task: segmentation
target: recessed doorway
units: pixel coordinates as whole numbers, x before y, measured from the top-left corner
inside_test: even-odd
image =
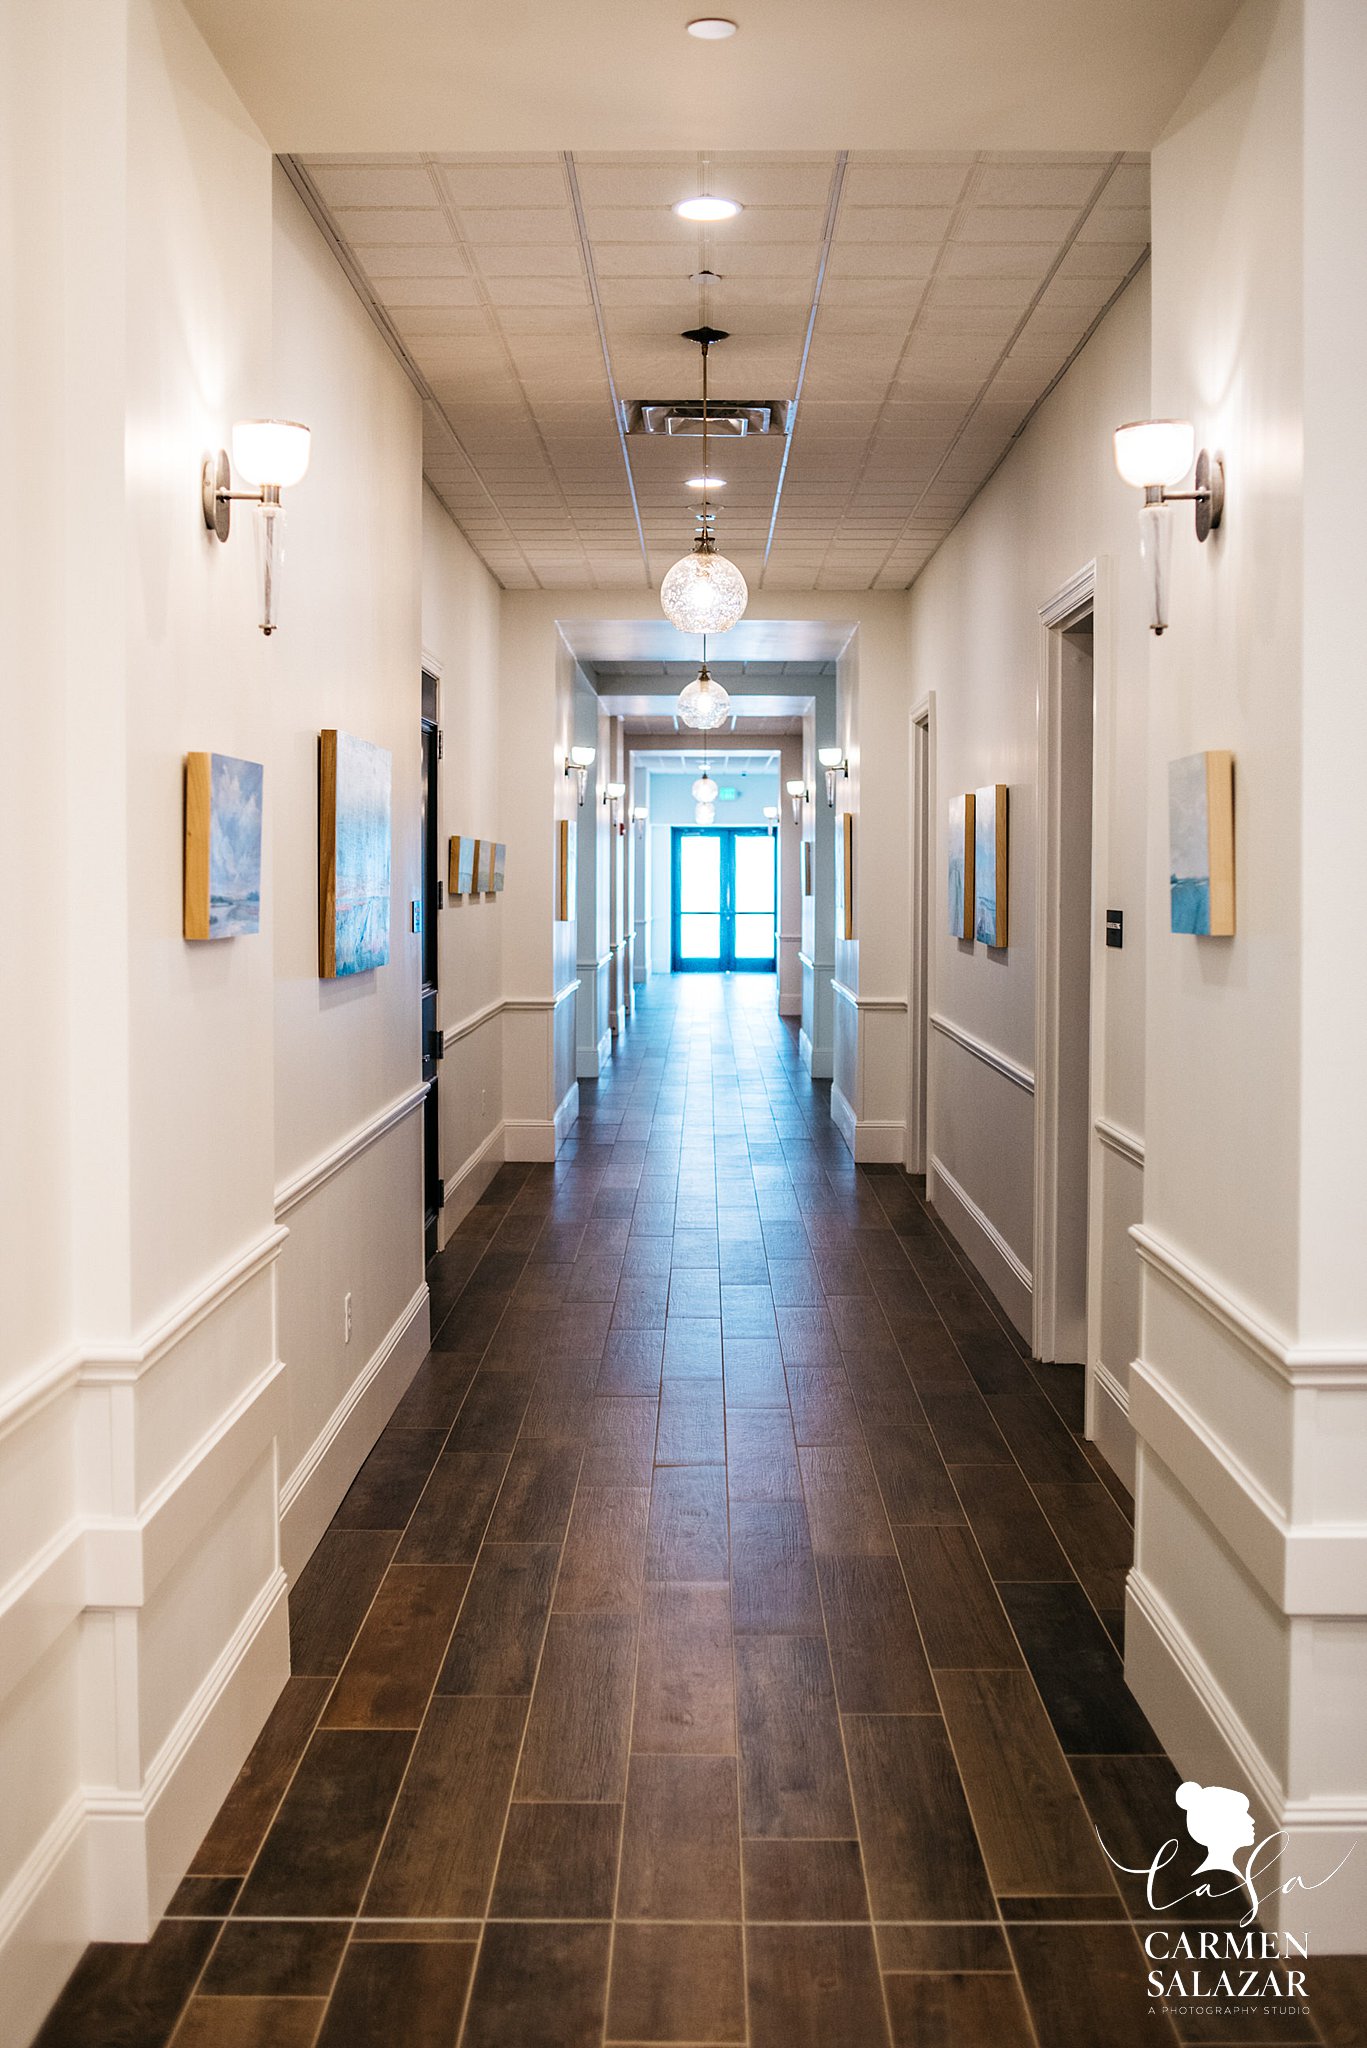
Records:
[[[674,972],[776,972],[776,834],[764,827],[675,827],[672,836],[672,908],[671,963]]]

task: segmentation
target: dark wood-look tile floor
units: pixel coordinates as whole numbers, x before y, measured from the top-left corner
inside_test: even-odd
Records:
[[[1121,1891],[1094,1828],[1132,1857],[1171,1819],[1175,1775],[1124,1683],[1116,1641],[1131,1543],[1125,1494],[1080,1442],[1080,1370],[1034,1366],[906,1175],[854,1167],[762,978],[654,980],[553,1166],[505,1166],[431,1268],[433,1348],[291,1595],[294,1675],[150,1945],[90,1949],[40,2038],[46,2048],[591,2048],[652,2042],[787,2048],[1172,2048],[1179,2031],[1145,2000],[1139,1890]],[[1349,2048],[1367,2001],[1367,1963],[1335,1961],[1322,2017],[1274,2037]]]

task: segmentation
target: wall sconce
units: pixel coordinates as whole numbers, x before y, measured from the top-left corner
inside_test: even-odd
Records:
[[[1113,433],[1116,467],[1124,481],[1144,491],[1145,501],[1140,513],[1141,557],[1150,570],[1150,627],[1159,636],[1167,627],[1171,526],[1164,508],[1173,502],[1193,502],[1197,541],[1204,542],[1221,523],[1225,492],[1224,459],[1202,447],[1196,459],[1193,491],[1171,489],[1189,473],[1195,451],[1195,433],[1190,421],[1157,420],[1124,424]]]
[[[799,778],[786,781],[785,790],[791,800],[794,824],[800,824],[802,806],[807,795],[805,782]]]
[[[645,827],[648,820],[648,809],[644,806],[636,806],[633,812],[633,819],[636,825],[639,837],[643,840]]]
[[[596,749],[591,746],[576,746],[570,747],[563,772],[567,778],[572,772],[577,775],[578,791],[578,805],[582,808],[585,802],[588,771],[595,759]]]
[[[307,471],[310,452],[310,429],[299,423],[280,420],[237,421],[232,429],[232,465],[225,449],[205,458],[201,474],[201,497],[206,528],[225,543],[230,531],[232,501],[247,501],[259,506],[258,549],[262,580],[261,630],[269,637],[277,628],[278,574],[283,551],[280,530],[283,513],[280,491],[299,482]],[[233,465],[254,490],[234,491],[231,487]]]
[[[612,782],[605,784],[601,799],[604,806],[613,810],[624,799],[626,792],[626,786],[624,782]]]
[[[779,813],[778,806],[774,805],[763,806],[763,813],[768,829],[772,832],[776,830]]]
[[[839,746],[819,749],[818,760],[825,771],[826,787],[826,799],[829,807],[834,808],[837,776],[848,779],[848,762]]]

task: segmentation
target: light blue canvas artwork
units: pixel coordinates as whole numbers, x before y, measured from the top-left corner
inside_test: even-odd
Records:
[[[948,808],[948,922],[951,935],[960,939],[970,939],[972,935],[970,904],[973,887],[973,799],[970,794],[950,797]]]
[[[391,755],[387,750],[338,731],[336,738],[336,802],[335,962],[333,971],[337,977],[359,974],[387,964],[389,957],[391,862]]]
[[[1005,878],[998,873],[999,827],[998,786],[992,785],[975,792],[973,829],[974,857],[973,893],[974,909],[973,934],[976,940],[998,948],[1005,943],[1004,924],[999,897]]]
[[[1169,777],[1171,930],[1175,933],[1205,936],[1211,933],[1210,830],[1206,754],[1200,753],[1169,762]]]
[[[209,904],[209,937],[213,939],[259,933],[260,926],[263,764],[212,753],[210,757]]]

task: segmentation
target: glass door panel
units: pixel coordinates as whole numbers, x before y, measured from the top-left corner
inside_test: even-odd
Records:
[[[775,913],[775,839],[769,832],[735,832],[733,836],[734,874],[734,954],[736,966],[770,966],[774,963],[776,948]]]
[[[689,968],[718,971],[722,963],[722,916],[723,904],[721,833],[683,831],[676,835],[674,966],[676,970]]]
[[[675,828],[673,838],[673,876],[674,886],[672,964],[675,971],[773,971],[776,965],[776,838],[765,828]]]

